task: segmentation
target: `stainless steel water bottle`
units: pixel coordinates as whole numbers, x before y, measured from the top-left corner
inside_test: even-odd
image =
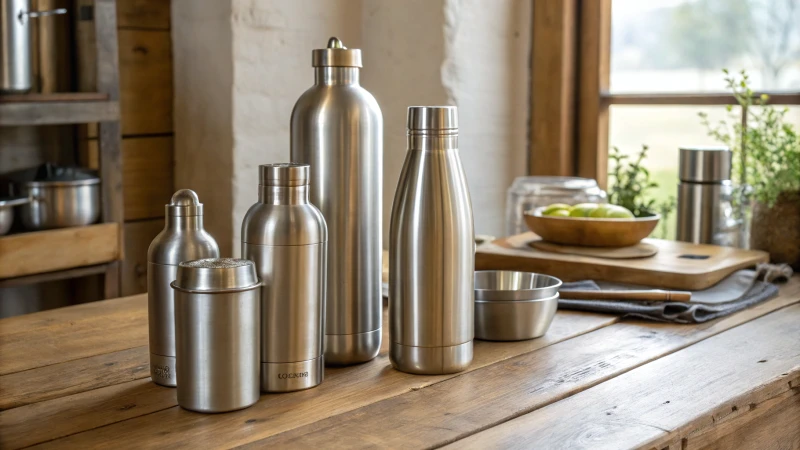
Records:
[[[732,201],[734,189],[731,181],[732,153],[727,147],[680,147],[679,160],[679,173],[676,240],[697,243],[736,247],[739,243],[739,223],[736,219]]]
[[[174,311],[174,295],[170,283],[175,280],[179,262],[190,260],[219,257],[219,248],[216,242],[203,228],[203,207],[194,191],[182,188],[173,195],[170,204],[166,205],[165,227],[152,242],[148,250],[148,266],[147,270],[150,365],[151,378],[155,383],[165,386],[175,387],[177,382],[175,365],[176,361]]]
[[[459,372],[467,368],[473,357],[474,273],[475,254],[472,206],[465,175],[458,153],[457,107],[441,107],[410,107],[408,111],[408,149],[393,202],[390,229],[389,295],[390,361],[397,370],[417,374],[439,374]]]
[[[325,356],[327,364],[344,365],[369,361],[378,354],[381,343],[382,299],[381,291],[382,253],[382,114],[373,96],[360,86],[361,51],[357,49],[346,49],[337,38],[331,38],[327,48],[314,50],[312,56],[316,83],[300,97],[293,110],[291,120],[291,158],[293,162],[310,164],[310,201],[320,209],[327,223],[329,234],[328,252]]]
[[[263,280],[261,299],[261,390],[268,392],[285,392],[311,388],[323,381],[324,357],[325,272],[326,268],[327,230],[322,213],[308,201],[309,166],[304,164],[269,164],[260,166],[259,200],[247,212],[242,225],[242,256],[255,262],[259,277]]]
[[[180,406],[190,410],[209,413],[232,411],[248,407],[259,400],[259,376],[260,284],[253,261],[228,258],[210,258],[179,263],[175,281],[170,284],[175,291],[175,317],[177,366],[178,372],[177,399]]]

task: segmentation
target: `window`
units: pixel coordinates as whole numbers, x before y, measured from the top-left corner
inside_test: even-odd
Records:
[[[649,146],[649,167],[662,186],[657,195],[662,198],[674,193],[677,182],[678,146],[714,144],[706,134],[696,113],[704,111],[713,119],[726,115],[725,105],[735,104],[734,97],[725,91],[722,68],[736,72],[745,68],[756,91],[770,93],[770,103],[778,105],[800,105],[800,0],[535,0],[533,13],[531,87],[531,118],[529,160],[530,173],[546,175],[578,175],[597,179],[604,187],[608,170],[608,146],[616,146],[626,153],[639,152],[643,143]],[[800,106],[790,106],[790,118],[800,124]]]

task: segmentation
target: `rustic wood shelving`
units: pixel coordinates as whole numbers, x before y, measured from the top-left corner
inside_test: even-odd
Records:
[[[87,14],[81,10],[81,20],[93,20],[96,39],[96,92],[8,95],[0,96],[0,126],[29,126],[92,123],[98,123],[97,141],[99,146],[102,209],[101,223],[90,226],[16,234],[0,237],[0,286],[11,286],[78,277],[101,273],[105,275],[104,298],[118,297],[120,288],[120,261],[122,257],[122,241],[123,205],[121,171],[121,142],[116,5],[115,0],[94,0],[93,10]]]

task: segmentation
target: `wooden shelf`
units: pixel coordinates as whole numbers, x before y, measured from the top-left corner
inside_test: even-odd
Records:
[[[4,279],[0,279],[0,288],[28,285],[38,283],[69,279],[102,274],[106,272],[108,264],[102,264],[50,272]]]
[[[119,102],[110,100],[107,94],[92,92],[88,93],[19,94],[0,96],[0,126],[45,125],[68,124],[115,121],[119,120],[120,116]]]
[[[0,237],[0,280],[78,268],[116,261],[120,259],[120,228],[118,223],[104,223],[89,226],[14,234]]]

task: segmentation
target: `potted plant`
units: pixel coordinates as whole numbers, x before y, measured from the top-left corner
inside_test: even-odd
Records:
[[[752,197],[753,207],[750,223],[750,248],[768,251],[773,263],[789,263],[794,269],[800,269],[800,139],[793,125],[784,120],[789,108],[778,108],[768,104],[769,97],[765,95],[756,97],[749,84],[749,79],[745,71],[741,71],[739,79],[724,69],[726,83],[740,107],[740,116],[735,115],[733,107],[728,105],[729,119],[712,124],[705,113],[700,114],[702,124],[707,127],[709,135],[730,148],[733,152],[738,193],[737,199],[740,218],[746,223],[748,219],[746,209]]]
[[[647,156],[648,146],[643,144],[641,151],[633,157],[622,153],[618,147],[613,147],[609,157],[613,164],[609,174],[610,181],[613,183],[608,191],[608,200],[611,204],[623,206],[632,212],[635,217],[643,217],[657,213],[661,214],[661,219],[657,235],[662,239],[667,238],[667,225],[669,216],[676,206],[676,200],[672,196],[661,202],[656,201],[650,194],[651,190],[658,188],[659,184],[651,179],[650,172],[643,164]]]

